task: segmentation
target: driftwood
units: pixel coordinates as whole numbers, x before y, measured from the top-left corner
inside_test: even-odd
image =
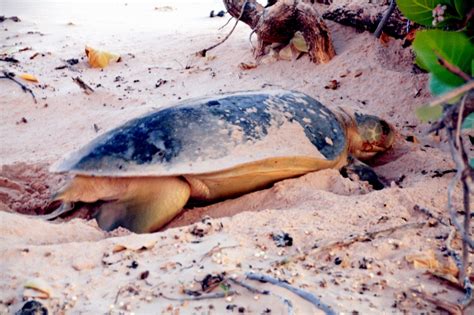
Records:
[[[363,6],[356,3],[350,3],[338,6],[333,4],[322,16],[326,19],[331,20],[344,25],[350,26],[362,31],[375,32],[378,26],[382,20],[386,12],[391,7],[372,4],[364,4]],[[383,27],[383,32],[392,37],[400,39],[406,37],[410,30],[416,27],[416,25],[401,14],[398,8],[392,8],[393,12],[388,17],[386,22]]]
[[[301,32],[308,46],[308,51],[311,61],[318,63],[326,63],[335,55],[335,51],[332,42],[328,28],[313,5],[302,0],[286,0],[270,1],[265,8],[255,0],[224,0],[224,4],[230,15],[249,25],[256,34],[258,39],[258,43],[254,54],[258,58],[265,54],[265,48],[274,43],[288,44],[296,32]]]

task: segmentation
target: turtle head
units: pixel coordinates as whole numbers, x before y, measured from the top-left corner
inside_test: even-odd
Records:
[[[350,144],[350,152],[357,158],[363,160],[370,159],[378,153],[384,152],[391,147],[395,139],[395,132],[393,127],[389,123],[382,119],[375,116],[355,113],[353,123],[348,128],[348,136]]]

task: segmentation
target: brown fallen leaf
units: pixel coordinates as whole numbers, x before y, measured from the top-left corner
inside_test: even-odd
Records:
[[[407,255],[405,258],[408,262],[412,263],[416,269],[424,269],[428,272],[436,276],[440,277],[449,281],[456,284],[458,283],[457,277],[459,271],[452,259],[450,257],[444,258],[440,256],[436,256],[434,252],[431,250],[424,253],[411,255]]]
[[[248,70],[253,69],[257,67],[257,64],[255,63],[245,63],[243,62],[239,64],[239,68],[243,70]]]
[[[387,46],[390,40],[391,40],[390,36],[383,32],[382,33],[379,39],[382,45]]]
[[[37,78],[33,75],[28,73],[23,73],[18,76],[24,80],[37,83],[38,82],[39,82]]]
[[[121,58],[120,55],[119,55],[105,51],[97,50],[91,47],[87,46],[85,48],[85,52],[88,58],[89,63],[91,67],[98,68],[104,68],[109,65],[110,61],[120,62]]]
[[[112,252],[115,253],[125,250],[139,251],[144,250],[148,250],[154,247],[157,242],[157,240],[156,239],[152,239],[144,240],[140,238],[136,238],[138,239],[132,239],[124,240],[120,243],[115,244],[113,247]]]

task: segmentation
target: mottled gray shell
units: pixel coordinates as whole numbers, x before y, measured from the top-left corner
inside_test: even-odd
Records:
[[[347,147],[344,127],[334,114],[316,100],[302,93],[282,90],[259,92],[243,92],[220,95],[212,98],[195,99],[183,102],[175,106],[146,114],[102,135],[83,148],[55,166],[51,171],[100,176],[162,176],[216,172],[243,164],[276,157],[308,157],[325,160],[335,160]]]

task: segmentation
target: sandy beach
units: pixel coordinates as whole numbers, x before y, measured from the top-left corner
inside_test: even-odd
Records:
[[[328,63],[316,65],[305,55],[294,61],[268,60],[251,69],[243,70],[240,63],[255,63],[249,27],[241,22],[227,41],[200,58],[197,52],[223,39],[232,27],[233,21],[221,29],[230,16],[210,18],[208,12],[225,10],[221,1],[49,1],[3,0],[0,15],[19,17],[21,21],[6,20],[0,24],[0,54],[18,59],[18,63],[0,62],[2,69],[16,74],[29,73],[38,78],[38,83],[21,81],[34,91],[37,102],[12,81],[0,79],[0,314],[14,314],[30,297],[40,301],[54,314],[321,314],[321,310],[288,290],[271,284],[246,279],[244,274],[251,272],[270,275],[313,294],[339,314],[423,314],[444,312],[414,291],[420,291],[454,303],[463,292],[412,263],[433,257],[449,265],[444,245],[451,228],[425,216],[421,209],[427,209],[443,222],[447,222],[447,187],[453,175],[454,166],[444,136],[427,135],[428,125],[419,123],[414,110],[429,101],[428,76],[414,68],[412,51],[399,40],[379,41],[372,35],[327,20],[337,55]],[[124,229],[106,232],[79,213],[77,218],[49,222],[25,215],[45,214],[52,194],[64,184],[66,176],[48,172],[49,167],[96,137],[130,119],[193,97],[212,96],[223,92],[277,89],[300,90],[334,110],[341,107],[382,117],[394,125],[398,133],[393,149],[374,162],[376,172],[392,183],[390,187],[375,192],[366,182],[345,178],[336,170],[326,170],[279,182],[271,188],[203,207],[186,209],[161,232],[137,235]],[[102,69],[90,68],[84,50],[86,45],[119,54],[122,60]],[[278,247],[272,236],[287,232],[293,241],[291,246]],[[202,293],[208,275],[229,279]],[[87,95],[73,80],[79,77],[95,91]],[[34,280],[49,293],[41,298],[44,293],[24,287]],[[453,199],[456,206],[462,203],[459,186]],[[325,88],[333,79],[340,84],[336,89]],[[72,58],[79,59],[77,65],[62,67]],[[317,4],[321,14],[329,6]],[[459,250],[460,242],[456,239],[453,246]]]

